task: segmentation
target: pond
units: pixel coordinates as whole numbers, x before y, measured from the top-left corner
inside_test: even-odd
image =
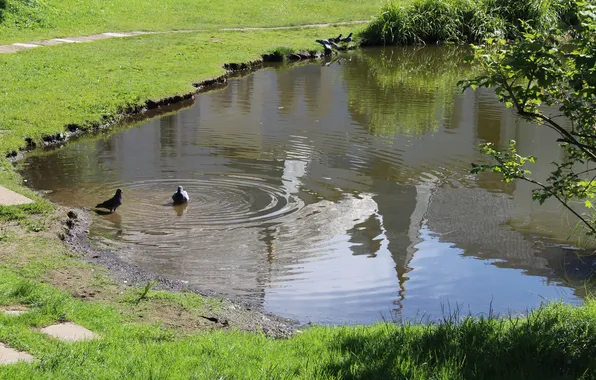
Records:
[[[503,147],[510,138],[518,141],[520,152],[540,157],[532,172],[541,179],[551,170],[550,162],[563,154],[550,132],[517,119],[511,111],[498,104],[491,90],[460,92],[455,83],[473,73],[461,61],[468,52],[452,47],[364,49],[329,62],[267,68],[230,82],[225,88],[198,96],[192,106],[115,132],[77,140],[58,150],[32,152],[21,165],[22,175],[34,189],[49,190],[48,199],[64,205],[90,207],[112,196],[116,188],[123,188],[124,204],[112,215],[96,215],[89,235],[98,243],[117,249],[122,259],[145,269],[227,295],[256,299],[266,310],[304,322],[329,323],[369,323],[382,320],[440,319],[445,312],[498,313],[521,313],[551,298],[573,303],[581,301],[583,280],[590,275],[593,261],[564,243],[575,222],[554,202],[541,206],[531,200],[532,186],[525,183],[505,184],[495,175],[471,176],[469,163],[482,161],[477,144],[490,141]],[[181,184],[191,197],[187,207],[172,207],[170,197]]]

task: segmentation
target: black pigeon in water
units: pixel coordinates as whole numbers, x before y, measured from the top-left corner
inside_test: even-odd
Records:
[[[352,37],[353,33],[350,33],[347,37],[340,40],[340,42],[347,43],[352,42]]]
[[[96,205],[96,208],[104,208],[110,210],[110,212],[114,212],[118,207],[122,205],[122,191],[121,189],[117,189],[115,194],[111,199],[107,200],[100,204]]]
[[[177,192],[172,196],[172,199],[174,203],[174,205],[178,205],[187,203],[189,201],[189,197],[187,192],[183,190],[183,186],[178,186]]]

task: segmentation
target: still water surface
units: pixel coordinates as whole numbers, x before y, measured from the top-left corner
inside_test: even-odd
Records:
[[[121,258],[146,269],[223,293],[259,300],[268,311],[306,321],[325,323],[367,323],[384,319],[440,318],[444,308],[475,312],[522,312],[548,298],[577,303],[582,294],[562,280],[579,284],[590,273],[592,261],[575,257],[576,252],[563,244],[574,221],[564,218],[557,204],[539,205],[531,201],[531,187],[525,184],[505,185],[494,175],[470,176],[470,162],[481,160],[477,146],[481,141],[504,145],[510,139],[517,139],[521,153],[540,157],[533,171],[539,179],[551,169],[548,163],[562,154],[551,133],[522,122],[496,102],[490,91],[460,92],[455,82],[472,74],[462,62],[465,51],[447,48],[401,48],[358,51],[328,65],[315,64],[262,70],[229,83],[224,89],[199,96],[191,107],[115,133],[80,140],[54,152],[34,152],[23,162],[23,174],[33,188],[52,191],[47,197],[63,205],[91,207],[112,195],[117,186],[124,189],[124,204],[114,215],[96,215],[90,236],[120,249]],[[168,204],[177,185],[183,185],[192,199],[187,207],[175,208]]]

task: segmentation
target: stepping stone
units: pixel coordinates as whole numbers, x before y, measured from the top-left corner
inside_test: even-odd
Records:
[[[13,53],[22,50],[26,49],[25,47],[14,45],[3,45],[1,46],[0,47],[0,54],[5,53]]]
[[[6,306],[0,307],[0,312],[6,315],[17,316],[25,313],[29,310],[26,307],[18,305],[14,306]]]
[[[41,329],[41,332],[58,339],[64,341],[76,341],[94,339],[98,335],[83,327],[78,325],[71,322],[62,323],[53,325]]]
[[[60,38],[56,38],[52,40],[55,41],[62,43],[75,43],[76,41],[69,39]]]
[[[39,47],[39,45],[28,43],[16,43],[12,44],[12,45],[25,48],[34,48]]]
[[[0,364],[12,364],[17,362],[22,361],[30,362],[35,360],[35,358],[29,354],[25,352],[18,351],[5,345],[2,343],[0,343]]]
[[[42,46],[52,46],[61,44],[65,43],[64,41],[60,41],[57,39],[51,39],[49,40],[34,41],[32,42],[31,43]]]
[[[68,38],[74,42],[90,42],[98,40],[111,38],[112,37],[108,36],[102,34],[98,34],[96,35],[84,36],[80,37],[76,37]]]
[[[106,33],[101,33],[104,35],[112,37],[127,37],[132,35],[128,33],[120,33],[108,32]]]
[[[34,201],[22,195],[10,190],[0,186],[0,205],[7,206],[12,205],[16,205],[33,203]]]

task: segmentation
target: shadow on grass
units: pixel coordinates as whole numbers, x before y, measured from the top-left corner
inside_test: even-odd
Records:
[[[6,5],[6,0],[0,0],[0,23],[1,25],[4,20],[4,12],[5,14],[7,3]]]
[[[596,316],[593,309],[590,314],[571,307],[556,304],[548,306],[531,313],[524,319],[484,317],[479,318],[467,317],[458,322],[456,318],[448,318],[437,324],[423,325],[381,325],[375,334],[361,334],[344,330],[329,349],[340,353],[341,360],[332,362],[326,369],[329,373],[339,373],[343,379],[423,379],[427,378],[472,379],[591,379],[596,377]]]

